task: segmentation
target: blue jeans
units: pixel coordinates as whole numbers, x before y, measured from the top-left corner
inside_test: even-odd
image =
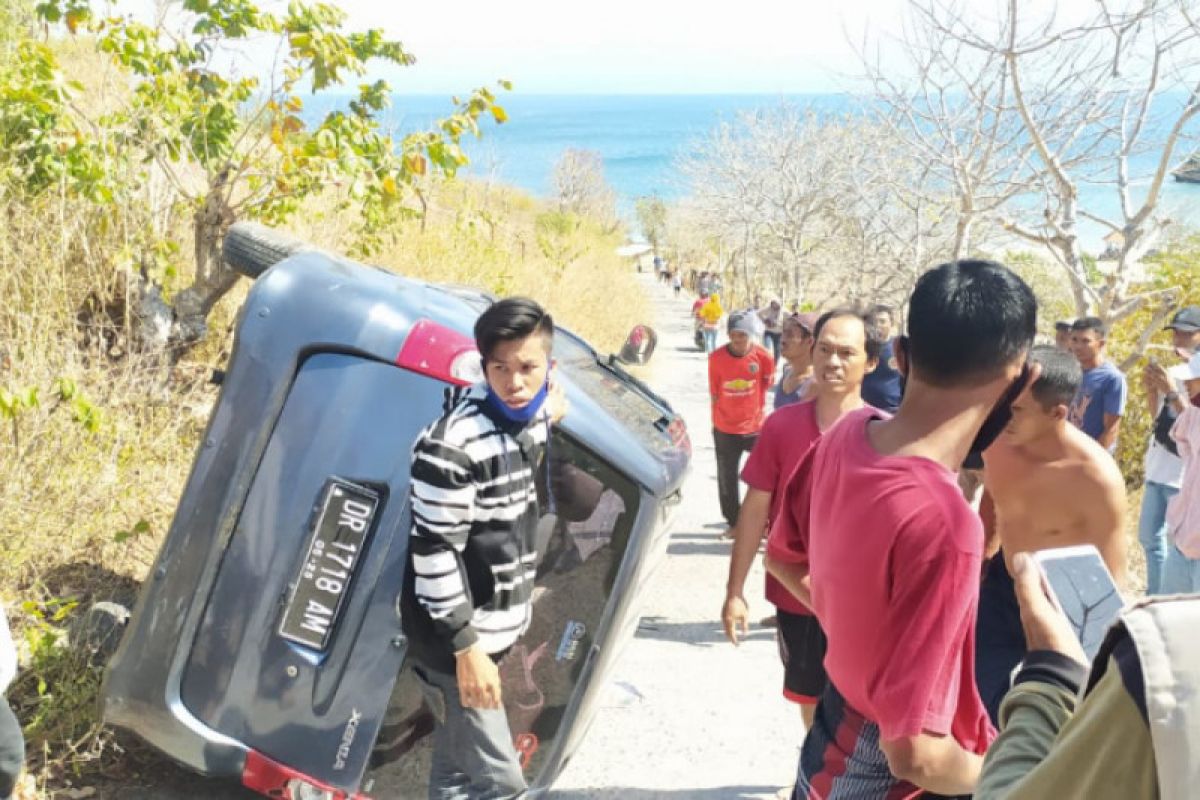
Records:
[[[1179,493],[1179,489],[1151,481],[1145,481],[1144,489],[1139,521],[1139,541],[1144,551],[1147,567],[1147,594],[1153,595],[1162,593],[1162,577],[1164,565],[1168,557],[1167,525],[1165,519],[1167,506],[1170,499]]]
[[[706,353],[711,353],[717,349],[717,339],[718,333],[717,329],[703,328],[703,334]]]
[[[1172,543],[1169,550],[1162,574],[1162,581],[1160,589],[1162,594],[1190,594],[1200,592],[1200,559],[1191,559],[1186,556]]]

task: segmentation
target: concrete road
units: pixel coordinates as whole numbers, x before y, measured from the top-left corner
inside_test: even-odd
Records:
[[[727,642],[719,624],[730,547],[719,535],[724,526],[719,512],[704,355],[691,344],[690,297],[675,298],[664,286],[647,281],[648,292],[654,298],[659,336],[650,383],[686,418],[694,445],[694,463],[666,559],[647,595],[640,631],[622,656],[608,691],[609,701],[593,724],[581,748],[556,783],[552,796],[561,800],[612,800],[769,798],[793,781],[803,729],[798,709],[781,697],[782,675],[773,630],[752,627],[749,638],[736,648]],[[759,620],[772,610],[762,598],[763,575],[760,560],[746,584],[752,619]]]
[[[551,796],[563,800],[715,800],[774,797],[777,790],[792,783],[803,730],[798,710],[781,697],[782,672],[772,630],[755,627],[737,649],[727,642],[719,624],[730,546],[720,535],[724,527],[719,511],[709,411],[705,357],[691,344],[690,297],[678,297],[646,276],[645,286],[654,303],[659,345],[651,366],[650,382],[686,419],[694,444],[694,465],[675,524],[667,558],[647,593],[641,624],[606,690],[605,702],[580,749],[555,784]],[[117,781],[95,786],[95,797],[128,800],[250,800],[259,796],[227,782],[207,780],[165,763],[151,763]],[[393,765],[377,773],[371,794],[378,800],[406,800],[415,781],[405,772],[425,767],[414,762],[407,766]],[[772,611],[762,598],[762,563],[756,565],[746,588],[752,619],[758,620]]]

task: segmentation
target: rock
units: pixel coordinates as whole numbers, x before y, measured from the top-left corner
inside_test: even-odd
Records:
[[[85,649],[93,655],[96,663],[105,663],[112,655],[118,646],[131,612],[127,607],[118,603],[109,601],[101,601],[92,605],[85,614],[75,617],[69,629],[69,640],[72,646]]]

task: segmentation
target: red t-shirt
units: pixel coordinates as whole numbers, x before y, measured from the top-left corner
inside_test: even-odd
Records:
[[[775,520],[789,479],[798,463],[821,435],[817,421],[815,401],[807,401],[778,408],[766,419],[760,435],[741,473],[742,480],[751,488],[772,493],[769,520]],[[810,609],[799,600],[771,575],[766,575],[766,599],[781,610],[793,614],[811,614]]]
[[[826,673],[850,707],[878,725],[883,741],[929,733],[953,736],[963,748],[981,755],[995,735],[974,682],[974,632],[983,541],[982,524],[963,499],[953,473],[933,461],[915,457],[881,456],[867,439],[868,422],[888,415],[867,407],[846,416],[813,447],[794,472],[768,543],[768,554],[781,561],[809,562],[815,613],[827,635]]]
[[[731,354],[728,346],[720,347],[709,356],[708,367],[713,426],[721,432],[733,434],[757,433],[762,427],[765,414],[767,394],[773,382],[774,362],[770,354],[758,344],[752,344],[748,353],[740,357]]]

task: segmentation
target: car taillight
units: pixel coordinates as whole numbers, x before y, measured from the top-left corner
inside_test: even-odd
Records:
[[[686,425],[681,417],[677,417],[667,426],[667,432],[670,437],[673,444],[686,449],[690,454],[691,450],[691,444],[687,432]]]
[[[247,755],[242,777],[242,782],[245,787],[268,797],[280,800],[371,800],[366,795],[360,794],[349,795],[343,791],[333,788],[273,760],[254,750],[249,750]]]
[[[472,338],[427,319],[421,319],[414,324],[404,343],[396,360],[398,366],[458,385],[470,385],[484,380],[480,355]]]

